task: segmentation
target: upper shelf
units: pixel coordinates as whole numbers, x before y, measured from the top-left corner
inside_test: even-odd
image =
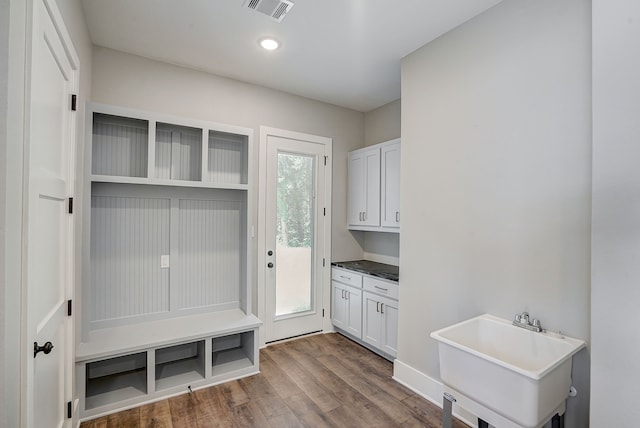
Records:
[[[253,133],[251,129],[200,121],[163,116],[134,110],[96,104],[90,104],[88,118],[88,127],[91,144],[91,181],[101,182],[247,190],[249,178],[248,164],[250,155],[250,142]]]

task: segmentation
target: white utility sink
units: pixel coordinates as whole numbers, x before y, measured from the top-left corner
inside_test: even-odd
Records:
[[[478,417],[497,427],[540,427],[557,413],[563,414],[571,385],[572,356],[585,346],[584,341],[552,333],[531,331],[512,325],[511,321],[485,314],[430,333],[431,337],[439,342],[439,354],[441,377],[446,392],[452,394],[459,405]]]

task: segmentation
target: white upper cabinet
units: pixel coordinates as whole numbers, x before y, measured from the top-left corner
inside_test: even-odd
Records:
[[[400,141],[397,140],[381,148],[381,226],[384,227],[400,228]]]
[[[380,226],[380,149],[376,147],[358,150],[349,153],[349,185],[348,189],[349,195],[349,224],[356,226]]]
[[[349,229],[375,231],[399,232],[400,222],[400,214],[399,210],[400,198],[400,139],[397,139],[349,152],[348,159],[348,223]]]

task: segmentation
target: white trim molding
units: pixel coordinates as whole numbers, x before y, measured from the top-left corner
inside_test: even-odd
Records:
[[[394,368],[393,379],[434,404],[441,408],[444,389],[443,383],[423,373],[398,359],[394,360]],[[472,427],[477,427],[477,417],[454,403],[453,406],[453,415],[458,419]]]

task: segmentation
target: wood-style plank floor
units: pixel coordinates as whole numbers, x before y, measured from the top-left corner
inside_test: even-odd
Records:
[[[82,423],[81,428],[151,427],[158,428],[261,427],[267,428],[304,427],[441,427],[441,409],[392,380],[392,363],[338,334],[332,333],[310,336],[272,345],[260,351],[260,374],[197,391]],[[467,428],[465,424],[454,419],[454,428]]]

